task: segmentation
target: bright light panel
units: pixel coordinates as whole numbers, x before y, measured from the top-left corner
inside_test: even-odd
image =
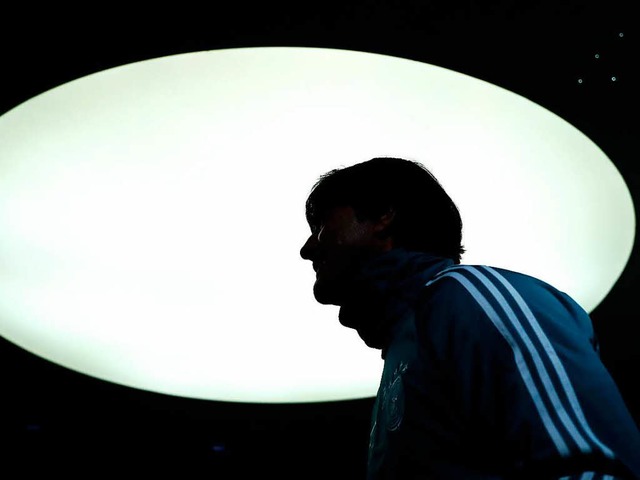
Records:
[[[303,203],[317,177],[328,170],[381,156],[398,156],[420,161],[438,177],[459,206],[464,222],[465,263],[491,264],[536,275],[572,295],[589,312],[606,296],[626,265],[634,242],[635,218],[630,193],[616,168],[593,142],[564,120],[521,96],[466,75],[419,62],[375,54],[328,49],[271,47],[220,50],[165,57],[122,66],[75,80],[29,100],[0,118],[0,333],[10,341],[38,355],[76,371],[119,384],[183,397],[244,402],[310,402],[360,398],[375,395],[382,364],[379,351],[368,349],[355,333],[338,325],[338,307],[317,305],[312,294],[314,271],[298,254],[308,235]]]

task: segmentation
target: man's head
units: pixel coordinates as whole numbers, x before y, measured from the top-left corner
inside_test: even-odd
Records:
[[[306,217],[311,230],[310,236],[300,251],[302,258],[312,261],[317,272],[314,294],[319,303],[341,305],[350,281],[365,261],[392,248],[403,247],[409,250],[426,252],[453,259],[458,264],[464,249],[461,244],[462,224],[458,209],[439,183],[427,169],[417,162],[396,158],[375,158],[352,166],[333,170],[321,176],[312,189],[306,203]]]

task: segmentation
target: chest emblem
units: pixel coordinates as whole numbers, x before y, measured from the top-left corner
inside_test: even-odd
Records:
[[[402,362],[394,371],[390,382],[384,392],[382,406],[384,421],[386,427],[388,431],[395,431],[400,427],[403,418],[405,401],[404,394],[404,388],[402,378],[403,373],[407,370],[408,364]]]

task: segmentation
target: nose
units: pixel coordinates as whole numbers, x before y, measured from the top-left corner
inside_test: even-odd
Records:
[[[312,234],[308,238],[305,243],[300,250],[300,256],[305,260],[313,260],[313,254],[316,249],[318,244],[318,240],[317,236]]]

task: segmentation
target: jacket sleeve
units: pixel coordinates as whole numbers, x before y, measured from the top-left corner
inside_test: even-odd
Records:
[[[508,470],[514,478],[596,479],[601,478],[640,478],[640,433],[613,380],[600,359],[591,320],[586,312],[567,295],[533,277],[484,266],[460,266],[450,269],[428,284],[431,291],[423,313],[426,320],[420,335],[434,361],[446,372],[451,400],[465,429],[466,448],[488,453],[499,451],[496,462],[508,465]]]

